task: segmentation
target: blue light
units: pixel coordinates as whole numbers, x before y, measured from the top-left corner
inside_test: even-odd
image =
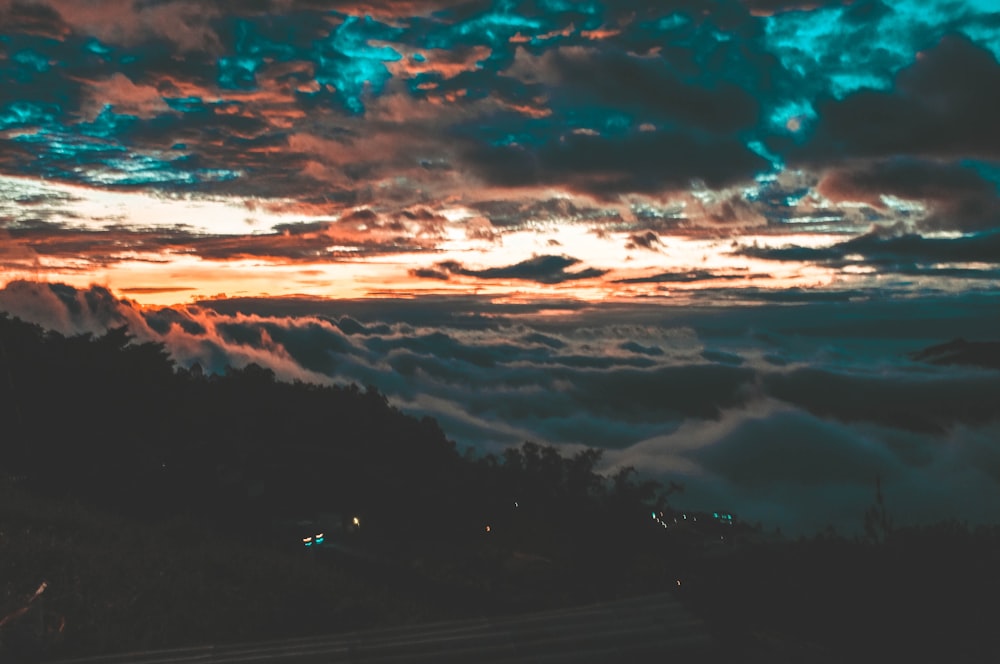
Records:
[[[799,75],[805,84],[809,84],[818,92],[830,93],[839,98],[862,88],[886,89],[891,86],[893,74],[911,61],[917,46],[911,43],[908,28],[894,23],[881,30],[879,24],[890,20],[880,17],[868,22],[857,22],[845,18],[846,9],[841,6],[804,11],[794,11],[776,14],[765,19],[765,30],[768,47],[780,60],[787,69]],[[863,44],[864,48],[845,48],[846,43]]]
[[[669,16],[659,19],[656,24],[656,28],[660,31],[667,32],[678,28],[687,25],[691,20],[687,15],[676,13]]]
[[[173,110],[184,113],[188,113],[205,110],[206,106],[202,99],[198,97],[188,96],[190,97],[164,97],[163,101]]]
[[[747,142],[747,147],[754,152],[770,162],[772,171],[776,173],[784,169],[785,164],[783,159],[777,154],[772,152],[760,141],[755,140]]]
[[[83,135],[92,137],[113,139],[131,127],[138,121],[137,117],[132,115],[115,113],[110,105],[106,104],[92,122],[81,122],[76,125],[77,130]]]
[[[112,52],[111,48],[103,44],[96,39],[90,39],[84,47],[87,51],[100,56],[104,56],[108,55]]]
[[[494,12],[475,17],[454,27],[458,35],[484,37],[487,42],[492,43],[506,42],[519,31],[526,31],[536,33],[542,30],[543,26],[542,21],[517,15],[499,12]]]
[[[585,14],[591,16],[599,15],[602,11],[602,6],[599,2],[583,1],[553,0],[540,0],[538,4],[545,14],[557,13],[574,13]]]
[[[40,126],[52,124],[55,120],[58,109],[52,105],[38,104],[30,102],[19,101],[10,103],[0,111],[0,130],[21,126]]]
[[[613,133],[618,133],[627,130],[632,126],[632,118],[622,113],[612,113],[605,119],[604,124],[605,129]]]
[[[800,91],[810,95],[825,93],[841,98],[862,88],[885,90],[891,87],[895,74],[902,68],[913,63],[916,52],[934,47],[948,32],[959,31],[1000,57],[1000,34],[992,23],[995,16],[995,2],[983,3],[993,6],[992,12],[985,6],[972,7],[970,3],[956,3],[949,0],[901,0],[879,7],[873,2],[809,10],[780,12],[764,19],[766,48],[776,55],[786,69],[799,76]]]
[[[382,39],[391,37],[399,31],[388,28],[368,18],[360,19],[350,16],[326,40],[318,44],[319,52],[314,55],[317,66],[315,80],[321,85],[328,85],[335,89],[345,106],[354,113],[361,114],[365,109],[361,98],[367,94],[380,94],[391,75],[383,63],[402,59],[402,55],[391,47],[371,46],[368,40],[376,38]]]
[[[228,89],[253,89],[256,85],[256,72],[262,63],[257,59],[243,56],[229,56],[220,58],[218,62],[219,73],[218,78],[218,83],[221,88]]]
[[[26,67],[30,68],[39,73],[48,71],[51,67],[48,58],[31,50],[24,50],[13,55],[11,59],[15,62]]]

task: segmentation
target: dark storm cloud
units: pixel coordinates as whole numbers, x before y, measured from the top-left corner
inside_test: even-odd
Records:
[[[1000,158],[1000,132],[992,111],[1000,105],[1000,65],[993,53],[961,35],[949,35],[932,48],[922,52],[913,64],[898,72],[891,90],[861,90],[839,100],[831,97],[819,101],[816,106],[818,117],[813,136],[800,148],[791,150],[794,159],[822,164],[825,160],[855,157],[885,158],[902,155],[960,159],[964,157]]]
[[[535,147],[529,145],[477,146],[464,153],[465,161],[490,184],[510,187],[560,185],[578,193],[608,196],[629,192],[656,192],[687,189],[694,180],[700,180],[712,187],[723,187],[743,181],[767,167],[767,162],[737,138],[687,131],[641,131],[618,137],[609,137],[586,134],[571,134]]]
[[[43,37],[51,39],[59,39],[65,36],[68,29],[63,22],[61,16],[52,8],[46,5],[23,2],[14,2],[4,6],[0,6],[0,19],[7,28],[12,32]]]
[[[885,271],[914,272],[932,274],[953,269],[938,265],[944,263],[973,264],[989,264],[993,270],[984,270],[980,267],[970,268],[970,277],[972,269],[984,273],[980,276],[995,278],[1000,264],[1000,232],[992,230],[952,238],[926,237],[916,234],[895,235],[890,232],[876,231],[823,248],[815,248],[792,246],[772,248],[744,247],[738,250],[740,254],[769,260],[808,261],[828,264],[839,267],[855,264],[874,265]]]
[[[719,273],[706,270],[689,270],[685,271],[664,272],[644,277],[639,277],[616,280],[615,283],[631,284],[654,283],[693,283],[705,281],[724,280],[743,280],[765,276],[757,274],[743,273]]]
[[[566,269],[579,264],[580,260],[572,257],[561,255],[540,255],[510,266],[480,269],[470,269],[455,261],[439,262],[434,269],[417,269],[410,271],[411,275],[419,278],[448,279],[450,275],[466,276],[481,279],[512,279],[532,281],[544,284],[556,284],[576,280],[596,278],[603,275],[608,271],[594,268],[586,268],[570,272]]]
[[[702,184],[714,189],[753,184],[753,178],[787,161],[820,174],[829,169],[871,171],[865,159],[947,159],[966,169],[965,159],[977,157],[987,180],[997,153],[995,126],[989,120],[999,73],[989,35],[997,17],[974,8],[935,6],[941,25],[922,25],[908,6],[894,8],[873,3],[751,1],[574,3],[229,1],[216,3],[51,0],[46,2],[0,2],[6,40],[0,43],[0,170],[104,187],[194,191],[271,198],[267,206],[331,216],[367,204],[383,213],[456,195],[471,206],[484,199],[493,238],[538,216],[612,224],[621,211],[588,209],[577,200],[563,215],[548,212],[554,189],[618,203],[623,195],[667,196]],[[685,220],[742,226],[810,214],[761,185],[760,198],[724,194],[728,202]],[[983,228],[994,210],[983,197],[950,206],[937,200],[934,227]],[[889,90],[860,90],[869,81],[895,79]],[[496,203],[512,194],[497,189],[517,189],[517,205]],[[792,119],[805,125],[794,132],[783,125]],[[681,224],[661,222],[667,233]]]
[[[919,201],[927,206],[927,211],[919,220],[920,226],[930,230],[974,230],[1000,227],[1000,197],[996,183],[986,179],[972,167],[901,158],[838,169],[827,172],[819,183],[817,190],[832,201],[860,201],[884,210],[888,207],[883,196],[893,196],[909,201]]]
[[[99,229],[85,229],[59,221],[36,220],[27,224],[23,219],[8,226],[4,239],[9,249],[16,248],[37,260],[70,256],[80,261],[79,270],[86,271],[98,266],[114,264],[122,260],[123,252],[138,261],[161,262],[160,252],[172,249],[186,250],[197,237],[190,229],[180,225],[173,228],[144,229],[111,224]],[[50,216],[62,216],[58,212],[50,211]],[[6,265],[4,258],[0,255],[0,265]],[[135,252],[149,252],[136,256]]]
[[[620,348],[627,351],[643,355],[658,356],[663,355],[664,351],[659,346],[645,346],[630,340],[619,345]]]
[[[499,200],[486,200],[472,202],[469,207],[487,217],[493,226],[500,228],[514,228],[524,225],[526,221],[593,222],[622,223],[619,210],[584,205],[579,202],[564,198],[555,199]]]
[[[552,51],[533,66],[538,69],[551,71],[549,83],[556,82],[555,98],[550,103],[576,108],[592,108],[607,104],[614,109],[633,113],[646,122],[671,121],[693,130],[701,130],[715,134],[728,134],[750,127],[758,121],[759,102],[747,91],[734,84],[723,81],[703,81],[694,76],[684,78],[669,52],[663,57],[641,57],[615,50],[568,48]],[[693,62],[684,62],[692,75],[696,70]]]
[[[798,11],[811,10],[820,7],[846,5],[852,4],[855,0],[740,0],[741,4],[756,15],[767,15],[789,11]]]

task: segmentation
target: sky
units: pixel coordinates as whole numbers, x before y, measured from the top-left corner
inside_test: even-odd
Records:
[[[996,339],[1000,268],[1000,8],[995,1],[693,0],[380,1],[248,0],[0,0],[0,309],[71,334],[126,323],[139,338],[165,342],[176,360],[218,371],[256,361],[287,379],[373,384],[405,411],[436,416],[456,443],[484,453],[529,439],[567,449],[602,447],[608,468],[626,465],[688,487],[678,500],[792,528],[857,527],[880,474],[890,507],[911,521],[952,517],[996,522],[1000,509],[1000,381],[997,370],[928,366],[908,354],[951,338]]]

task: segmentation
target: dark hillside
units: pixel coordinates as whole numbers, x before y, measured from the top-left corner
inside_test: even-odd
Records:
[[[175,367],[159,344],[137,343],[119,328],[103,336],[66,337],[7,317],[0,317],[0,469],[11,492],[5,538],[5,610],[17,613],[40,581],[48,579],[46,615],[59,618],[58,639],[32,621],[33,647],[64,655],[264,637],[326,632],[431,616],[466,616],[561,605],[648,590],[667,577],[662,569],[636,582],[653,562],[642,543],[651,535],[643,516],[657,499],[657,485],[638,481],[629,470],[607,479],[594,471],[601,453],[590,450],[567,459],[553,449],[528,443],[499,457],[462,457],[433,420],[405,416],[374,389],[278,382],[270,371],[254,365],[213,377]],[[15,625],[29,624],[22,616],[0,629],[0,639],[10,644]],[[281,606],[286,618],[268,619],[271,606]]]
[[[877,482],[870,511],[857,516],[866,536],[847,538],[830,531],[797,542],[746,524],[727,512],[679,512],[668,504],[669,491],[626,468],[609,477],[598,473],[600,450],[584,450],[570,457],[530,441],[496,456],[460,455],[433,420],[410,418],[373,389],[278,382],[270,371],[254,365],[213,377],[175,367],[160,345],[137,343],[120,329],[101,336],[67,337],[0,315],[0,662],[19,661],[311,635],[421,621],[511,614],[672,590],[711,626],[714,638],[740,661],[999,661],[1000,640],[997,636],[1000,540],[996,527],[969,528],[958,521],[917,528],[894,525]]]

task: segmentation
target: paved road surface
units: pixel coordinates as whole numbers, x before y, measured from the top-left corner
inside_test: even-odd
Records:
[[[194,648],[62,661],[63,664],[234,664],[257,662],[286,662],[290,664],[326,664],[349,663],[380,664],[422,662],[466,664],[528,662],[534,664],[586,664],[600,662],[677,662],[681,664],[716,661],[719,655],[704,623],[690,614],[672,595],[659,595],[509,617],[473,619],[272,642]]]

